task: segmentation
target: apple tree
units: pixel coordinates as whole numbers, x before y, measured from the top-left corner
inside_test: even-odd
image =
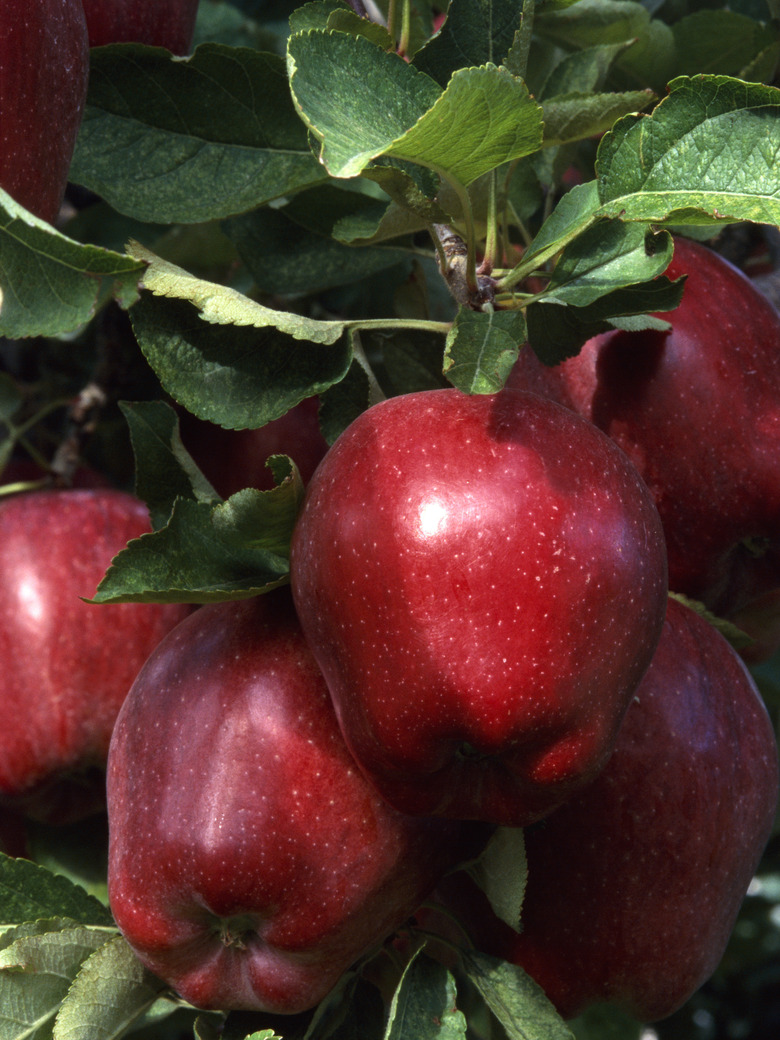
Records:
[[[7,568],[6,654],[0,700],[37,768],[33,705],[57,643],[99,642],[103,672],[131,668],[120,608],[163,609],[171,620],[111,711],[99,772],[100,807],[78,819],[36,818],[0,783],[0,789],[0,1039],[482,1040],[776,1036],[780,1025],[780,837],[776,817],[780,655],[780,314],[770,299],[780,267],[780,5],[777,0],[176,0],[27,0],[0,11],[0,456],[5,507],[42,495],[51,516],[35,533],[23,516],[3,540],[9,562],[24,540],[37,571]],[[115,552],[95,576],[77,572],[94,520],[65,535],[61,495],[86,486],[90,494],[133,494],[149,511],[145,533],[114,532]],[[102,706],[89,675],[71,709],[91,734]],[[95,630],[58,605],[63,589],[96,619]],[[54,721],[36,739],[51,750]]]

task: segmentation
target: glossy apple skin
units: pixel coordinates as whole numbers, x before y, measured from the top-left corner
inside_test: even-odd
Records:
[[[265,463],[273,454],[287,454],[293,459],[305,485],[309,481],[315,469],[328,450],[328,444],[321,432],[318,419],[318,399],[308,397],[278,419],[258,429],[230,430],[200,419],[185,411],[180,413],[180,429],[183,443],[217,492],[225,499],[248,486],[269,491],[274,485],[273,474]]]
[[[521,825],[544,816],[595,775],[605,763],[635,688],[649,663],[663,624],[667,584],[662,529],[649,493],[626,458],[605,435],[570,411],[540,397],[513,391],[472,397],[447,389],[395,397],[367,410],[337,440],[313,476],[292,539],[291,584],[302,627],[327,680],[348,746],[368,777],[387,800],[401,811]]]
[[[657,316],[671,323],[671,331],[610,332],[588,341],[579,355],[551,369],[542,365],[528,348],[522,351],[508,384],[545,394],[580,413],[610,435],[631,458],[653,493],[667,537],[670,588],[705,603],[717,613],[729,615],[780,584],[780,314],[743,274],[711,250],[690,240],[676,237],[674,257],[666,273],[672,279],[687,275],[682,302],[676,310]]]
[[[442,885],[445,902],[464,921],[478,947],[522,966],[536,979],[565,1018],[575,1017],[597,1001],[618,1004],[642,1021],[656,1021],[673,1013],[711,976],[723,955],[741,904],[772,829],[778,790],[777,746],[769,717],[746,667],[722,636],[690,609],[670,599],[666,623],[656,655],[625,718],[613,756],[596,781],[545,820],[526,831],[528,879],[520,935],[494,917],[481,892],[462,873]]]
[[[187,55],[190,51],[198,8],[199,0],[83,0],[83,4],[91,47],[114,43],[133,42],[163,47],[177,55]]]
[[[87,31],[81,0],[4,0],[0,7],[0,186],[19,203],[39,218],[54,223],[64,195],[69,169],[86,98],[89,62]]]
[[[92,605],[79,597],[91,597],[113,558],[130,540],[150,530],[147,508],[131,495],[108,489],[35,491],[0,499],[0,659],[4,664],[0,680],[0,803],[44,822],[65,824],[104,807],[104,770],[112,728],[121,704],[142,664],[162,637],[192,609],[188,606],[148,604]]]
[[[287,589],[255,599],[205,606],[171,633],[148,660],[121,710],[112,741],[108,766],[109,896],[116,922],[142,961],[196,1007],[295,1013],[313,1007],[330,991],[346,968],[403,923],[450,866],[475,856],[487,838],[483,827],[401,816],[380,800],[351,760],[339,731],[325,683],[302,636]]]

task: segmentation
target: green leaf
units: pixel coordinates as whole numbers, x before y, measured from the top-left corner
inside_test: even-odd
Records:
[[[515,34],[521,23],[523,0],[450,0],[445,21],[440,31],[415,55],[414,64],[444,87],[454,71],[465,67],[501,63],[511,48]]]
[[[394,140],[402,136],[436,101],[441,91],[435,82],[398,56],[375,46],[364,37],[355,37],[342,33],[312,31],[292,36],[288,43],[288,68],[293,99],[301,117],[321,144],[321,160],[332,176],[344,178],[358,175],[371,160],[385,153]]]
[[[560,305],[551,300],[534,302],[528,306],[526,315],[528,340],[532,348],[542,362],[548,365],[554,365],[578,353],[583,344],[592,337],[613,328],[637,330],[643,328],[667,328],[666,324],[651,316],[653,312],[662,312],[674,309],[682,298],[684,278],[671,283],[664,275],[645,284],[619,288],[600,297],[588,306],[582,307]]]
[[[3,935],[0,956],[0,1040],[43,1040],[52,1036],[52,1023],[82,963],[95,951],[116,937],[116,928],[82,926],[66,918],[32,922],[18,926]]]
[[[217,325],[251,326],[256,329],[275,329],[295,339],[332,346],[341,338],[346,324],[338,321],[319,321],[289,312],[274,310],[264,306],[228,286],[198,278],[187,271],[162,259],[138,243],[130,243],[128,250],[134,258],[148,265],[143,278],[143,287],[155,295],[192,303],[199,309],[203,321]]]
[[[706,224],[743,220],[780,225],[780,180],[776,177],[780,153],[780,89],[718,76],[675,79],[669,86],[670,93],[649,116],[626,116],[600,142],[597,161],[598,188],[602,213],[623,219],[674,224]]]
[[[389,51],[395,49],[394,43],[386,27],[367,18],[358,16],[352,9],[337,9],[330,14],[327,20],[326,29],[364,36],[375,45]]]
[[[313,2],[306,3],[291,12],[289,18],[289,29],[290,35],[294,35],[307,32],[313,29],[323,30],[328,28],[328,20],[334,12],[347,11],[353,10],[345,0],[313,0]]]
[[[136,463],[136,478],[135,493],[148,505],[153,529],[157,529],[165,525],[170,517],[174,502],[179,496],[209,503],[221,501],[220,497],[194,462],[181,441],[178,416],[172,407],[162,401],[135,402],[120,402],[120,407],[128,424]]]
[[[385,149],[387,153],[443,172],[466,187],[483,174],[507,162],[531,153],[541,147],[543,127],[541,108],[530,95],[525,84],[506,70],[493,64],[476,68],[465,68],[455,72],[442,95],[411,129]]]
[[[465,1040],[467,1026],[465,1016],[456,1008],[456,989],[454,979],[444,966],[422,954],[418,954],[407,966],[392,999],[384,1040]]]
[[[468,872],[485,893],[496,916],[516,931],[520,931],[521,911],[526,886],[528,871],[523,830],[519,828],[498,827],[480,857],[468,868]]]
[[[84,961],[61,1006],[54,1025],[53,1040],[114,1040],[125,1035],[127,1028],[152,1006],[167,986],[144,968],[122,936],[118,936],[102,946]]]
[[[70,178],[98,193],[120,212],[145,221],[195,223],[247,211],[268,201],[323,181],[326,175],[309,148],[306,132],[293,108],[282,57],[250,49],[205,43],[184,61],[161,49],[121,43],[92,50],[89,95],[71,169]]]
[[[312,293],[347,284],[388,268],[409,256],[409,250],[388,246],[352,247],[302,225],[295,219],[296,213],[289,205],[281,208],[265,208],[226,221],[225,232],[230,237],[258,287],[263,292],[287,295]],[[328,200],[314,199],[320,213],[329,213]],[[378,214],[375,207],[365,207],[373,215]],[[387,207],[379,203],[379,208],[383,214]],[[344,194],[332,189],[334,195]]]
[[[176,500],[169,520],[164,528],[131,541],[115,558],[97,589],[93,602],[174,602],[205,603],[253,596],[285,583],[289,572],[289,541],[303,494],[303,486],[296,468],[288,461],[286,478],[269,492],[251,488],[237,492],[222,504],[212,504],[180,498]]]
[[[463,951],[462,958],[466,973],[506,1032],[507,1040],[573,1040],[573,1035],[537,983],[520,968],[503,961],[475,951]]]
[[[526,339],[525,320],[521,311],[478,312],[467,308],[461,308],[447,337],[443,372],[452,385],[469,394],[491,394],[502,388],[517,358],[519,347]]]
[[[551,258],[595,222],[599,208],[599,201],[596,181],[591,181],[573,188],[562,197],[551,214],[545,221],[531,244],[525,253],[517,268],[527,273]]]
[[[585,231],[565,248],[559,258],[548,286],[545,298],[583,308],[616,289],[649,281],[664,272],[673,257],[673,241],[669,232],[655,233],[640,224],[628,224],[616,220],[607,222],[601,221]]]
[[[133,328],[144,355],[167,391],[193,414],[231,429],[257,428],[283,415],[303,399],[321,392],[344,378],[351,362],[351,348],[348,337],[331,347],[300,342],[272,328],[261,330],[236,327],[216,327],[201,321],[193,308],[183,301],[166,300],[144,295],[131,312]]]
[[[534,24],[535,31],[543,37],[572,49],[624,42],[639,36],[649,21],[649,14],[643,5],[633,0],[580,0],[563,10],[549,10],[545,4],[537,11]]]
[[[332,445],[338,437],[370,404],[370,388],[366,371],[355,359],[347,375],[342,381],[320,395],[319,418],[321,429],[325,440]]]
[[[677,54],[677,73],[686,75],[705,74],[710,73],[742,77],[744,71],[762,50],[772,45],[776,40],[776,31],[769,26],[731,10],[720,9],[695,11],[675,23],[671,26]]]
[[[575,93],[551,97],[542,103],[544,118],[544,147],[556,147],[570,142],[583,140],[610,129],[617,118],[627,114],[642,111],[657,99],[650,89],[623,93]]]
[[[137,286],[142,268],[135,260],[101,248],[77,243],[27,212],[0,188],[0,334],[9,338],[56,335],[74,331],[91,319],[100,305],[114,296],[125,306],[137,296]]]
[[[70,881],[26,860],[14,859],[0,854],[0,924],[16,924],[40,918],[66,917],[84,925],[112,925],[113,919],[109,910],[98,900]]]
[[[629,41],[614,44],[593,46],[567,54],[563,54],[547,75],[537,95],[541,101],[561,95],[599,91],[603,88],[609,71],[616,59],[630,46]]]

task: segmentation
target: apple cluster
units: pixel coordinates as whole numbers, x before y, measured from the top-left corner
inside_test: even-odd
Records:
[[[689,278],[666,332],[608,333],[553,370],[524,351],[506,389],[479,397],[446,388],[392,397],[362,412],[327,452],[312,423],[314,465],[291,544],[290,585],[261,596],[202,606],[84,603],[121,547],[149,530],[147,509],[131,495],[100,486],[20,493],[0,503],[4,726],[0,739],[0,839],[12,854],[23,853],[23,817],[61,823],[108,807],[109,899],[116,923],[141,961],[196,1008],[293,1014],[316,1007],[352,966],[371,956],[409,922],[441,938],[443,959],[461,941],[527,970],[566,1018],[606,1000],[649,1022],[670,1015],[710,976],[719,962],[773,824],[778,790],[777,748],[772,724],[744,661],[710,620],[707,610],[751,627],[757,639],[744,653],[758,659],[776,648],[780,498],[778,397],[780,318],[740,274],[704,247],[679,239],[670,275]],[[524,829],[528,877],[519,921],[502,918],[468,872],[502,828]]]
[[[773,824],[778,790],[777,749],[772,724],[745,663],[700,608],[701,604],[735,618],[779,584],[771,568],[779,537],[776,411],[780,320],[741,275],[703,247],[679,240],[672,275],[689,275],[684,301],[667,332],[599,336],[576,359],[546,371],[526,352],[506,390],[473,398],[453,389],[410,393],[372,406],[348,427],[314,470],[292,539],[290,589],[199,609],[164,639],[140,672],[119,714],[108,759],[109,895],[118,925],[142,961],[195,1006],[292,1013],[315,1006],[349,967],[373,952],[415,913],[422,927],[525,967],[567,1018],[602,1000],[620,1005],[647,1022],[670,1015],[712,974],[720,959]],[[525,828],[529,879],[519,923],[502,921],[465,871],[498,828]],[[717,386],[729,386],[729,402],[717,411]],[[744,321],[737,316],[736,288],[746,296]],[[442,910],[418,910],[431,891]]]

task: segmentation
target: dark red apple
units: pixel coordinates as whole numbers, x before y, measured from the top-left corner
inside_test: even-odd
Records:
[[[83,4],[91,47],[122,42],[133,42],[163,47],[177,55],[186,55],[190,52],[198,8],[199,0],[83,0]]]
[[[216,491],[224,498],[250,486],[266,491],[274,486],[273,476],[265,461],[274,454],[288,454],[295,462],[304,483],[308,483],[316,467],[329,448],[321,432],[318,419],[318,401],[315,397],[305,399],[281,417],[258,429],[230,430],[200,419],[185,411],[180,412],[181,435],[184,444]]]
[[[19,203],[41,219],[53,223],[57,217],[64,194],[69,169],[86,98],[89,62],[87,31],[81,0],[4,0],[0,7],[0,186]]]
[[[711,976],[722,957],[740,907],[773,825],[778,788],[777,748],[771,722],[746,667],[721,635],[691,610],[670,599],[666,623],[656,655],[625,718],[613,756],[594,783],[545,820],[526,830],[528,879],[519,934],[493,916],[481,892],[462,874],[444,883],[441,890],[449,908],[461,917],[479,948],[522,966],[540,983],[564,1017],[574,1017],[597,1001],[618,1004],[642,1021],[655,1021],[673,1013]]]
[[[138,677],[120,713],[112,741],[108,769],[109,853],[109,898],[116,921],[142,962],[197,1007],[294,1013],[313,1007],[328,993],[348,967],[402,924],[449,867],[475,855],[485,841],[485,828],[448,821],[404,817],[382,802],[355,766],[343,743],[326,687],[302,635],[286,589],[257,599],[204,606],[161,642]]]
[[[545,394],[582,414],[611,436],[630,457],[654,494],[667,538],[670,588],[703,602],[715,612],[729,616],[759,596],[780,586],[780,315],[748,278],[709,248],[686,239],[676,237],[674,258],[666,273],[672,278],[688,275],[682,302],[676,310],[658,316],[672,323],[671,331],[610,332],[589,341],[579,355],[551,369],[542,365],[528,348],[523,350],[510,378],[509,385]]]
[[[667,584],[661,523],[646,487],[622,452],[591,424],[547,399],[514,391],[471,397],[447,388],[389,399],[365,411],[337,440],[313,476],[292,540],[291,583],[302,627],[328,683],[349,748],[379,792],[400,811],[522,825],[545,815],[593,778],[607,760],[624,713],[654,651],[663,623]]]
[[[80,597],[91,597],[113,557],[128,541],[150,530],[147,508],[135,498],[118,490],[46,490],[19,494],[0,500],[0,653],[3,664],[0,689],[0,803],[48,823],[66,822],[91,813],[104,804],[104,771],[111,731],[120,706],[142,664],[162,637],[192,609],[181,605],[131,604],[101,606],[85,603]]]

